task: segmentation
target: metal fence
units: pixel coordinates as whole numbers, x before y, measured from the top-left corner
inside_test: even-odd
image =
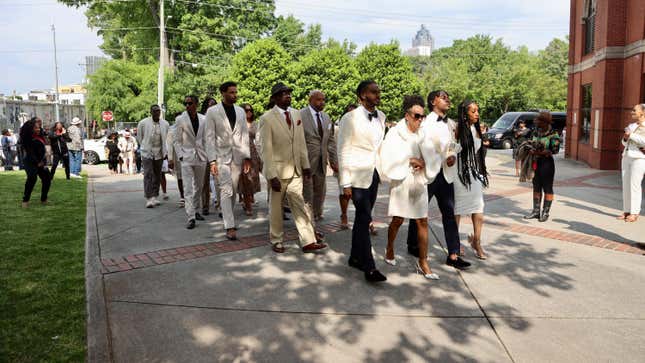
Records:
[[[55,104],[51,102],[46,102],[0,99],[0,129],[11,129],[17,133],[22,124],[30,118],[36,116],[40,117],[43,121],[43,127],[47,129],[52,126],[55,120]],[[60,121],[68,126],[73,117],[78,117],[86,123],[86,110],[84,105],[68,104],[61,104],[59,107],[59,113]]]

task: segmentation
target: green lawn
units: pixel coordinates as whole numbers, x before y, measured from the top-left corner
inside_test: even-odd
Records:
[[[26,176],[24,171],[0,172],[0,219],[3,228],[0,237],[0,336],[0,361],[19,362],[83,362],[85,358],[85,317],[84,252],[86,203],[86,179],[65,181],[63,171],[59,168],[49,193],[49,206],[40,205],[40,179],[32,195],[30,206],[26,209],[21,208],[21,200]]]

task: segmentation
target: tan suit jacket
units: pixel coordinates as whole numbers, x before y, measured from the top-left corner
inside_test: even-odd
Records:
[[[333,126],[329,117],[326,113],[320,111],[320,115],[322,123],[323,135],[319,135],[317,121],[312,114],[309,105],[299,111],[302,118],[309,160],[313,175],[326,176],[328,162],[337,166],[337,162],[336,140],[331,128]]]
[[[249,133],[244,109],[236,105],[234,106],[236,114],[236,121],[234,129],[232,129],[224,108],[221,103],[208,109],[205,117],[207,126],[212,132],[210,133],[212,138],[207,139],[206,147],[209,161],[217,160],[219,164],[228,164],[232,162],[236,164],[241,165],[244,159],[250,158],[249,137]]]
[[[264,163],[263,173],[269,181],[274,178],[285,179],[292,179],[294,176],[302,176],[302,170],[310,168],[301,116],[299,111],[291,108],[289,110],[292,122],[291,128],[289,128],[279,108],[276,106],[262,115],[259,121],[262,150],[262,159]]]

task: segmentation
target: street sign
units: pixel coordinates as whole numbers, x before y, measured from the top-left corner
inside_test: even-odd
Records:
[[[103,111],[102,114],[102,120],[106,122],[109,122],[113,120],[113,115],[111,111]]]

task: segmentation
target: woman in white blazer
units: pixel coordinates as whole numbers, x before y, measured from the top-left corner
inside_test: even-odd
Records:
[[[405,218],[414,219],[417,225],[419,255],[416,270],[428,279],[438,279],[437,275],[433,273],[428,264],[427,258],[428,246],[428,192],[426,186],[428,182],[425,173],[425,164],[422,158],[420,145],[423,141],[423,136],[419,129],[422,121],[425,117],[423,97],[417,96],[405,96],[403,104],[406,115],[386,135],[380,150],[379,167],[379,175],[390,180],[390,193],[388,214],[392,219],[388,229],[388,240],[385,258],[386,263],[395,266],[394,241],[399,229]]]
[[[631,114],[633,122],[625,128],[625,132],[622,141],[624,148],[622,155],[622,161],[623,213],[617,218],[628,222],[635,222],[638,218],[640,212],[642,200],[642,182],[645,172],[645,104],[639,104],[634,106]]]

